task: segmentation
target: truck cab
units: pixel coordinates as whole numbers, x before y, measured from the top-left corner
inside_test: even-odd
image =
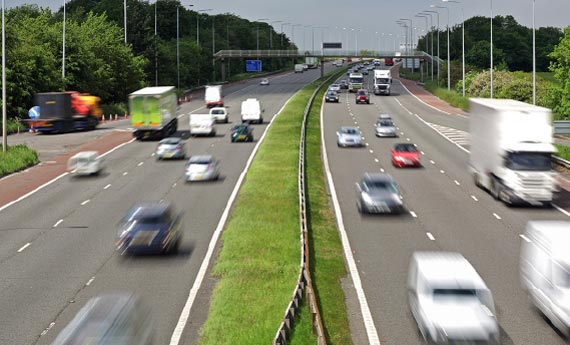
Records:
[[[374,70],[374,95],[390,95],[391,91],[391,86],[392,82],[391,71],[389,70]]]
[[[349,76],[349,82],[348,89],[350,93],[355,92],[363,87],[363,80],[364,78],[362,73],[350,73]]]
[[[205,91],[205,104],[207,108],[218,107],[223,107],[224,105],[223,97],[222,92],[222,86],[220,85],[216,85],[212,86],[206,86]]]

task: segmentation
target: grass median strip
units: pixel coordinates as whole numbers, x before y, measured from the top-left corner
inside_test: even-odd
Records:
[[[8,146],[6,153],[2,153],[2,145],[0,145],[0,177],[1,177],[17,172],[34,165],[38,164],[39,160],[37,152],[30,148],[22,144],[20,145]]]

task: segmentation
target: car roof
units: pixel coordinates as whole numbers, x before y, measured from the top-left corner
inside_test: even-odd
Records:
[[[132,221],[136,219],[147,218],[153,218],[158,217],[165,213],[170,207],[170,204],[166,202],[141,202],[134,204],[127,212],[124,218],[127,221]]]
[[[364,173],[364,174],[362,178],[363,181],[379,181],[390,182],[394,182],[393,178],[389,174],[385,173]]]
[[[459,253],[454,252],[434,251],[420,251],[413,254],[412,259],[417,264],[418,272],[430,286],[454,288],[488,289],[483,280],[465,257]]]
[[[178,143],[182,141],[183,140],[179,137],[170,137],[168,138],[163,139],[158,143],[161,144],[165,144]]]
[[[190,163],[200,163],[211,162],[214,160],[212,155],[194,155],[190,157],[189,162]]]
[[[82,151],[77,153],[71,158],[91,158],[99,156],[97,151]]]

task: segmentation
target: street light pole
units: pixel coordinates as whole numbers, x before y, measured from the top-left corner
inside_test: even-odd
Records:
[[[273,36],[272,33],[272,25],[270,25],[269,29],[270,43],[270,49],[273,49],[272,36]],[[279,20],[277,21],[272,21],[271,24],[275,23],[281,23],[284,21]]]
[[[448,91],[450,91],[450,44],[449,37],[450,33],[449,22],[449,8],[445,6],[431,5],[432,8],[442,8],[447,10],[447,58],[448,62],[447,63]]]
[[[124,0],[124,36],[124,41],[125,47],[127,44],[127,0]]]
[[[465,24],[464,13],[464,9],[463,5],[461,1],[451,0],[442,0],[443,2],[456,3],[461,4],[462,20],[462,94],[464,98],[465,96],[465,91],[466,93],[465,86],[465,32],[464,28]]]
[[[414,16],[418,17],[422,17],[425,19],[426,31],[425,37],[426,41],[426,53],[429,54],[428,35],[428,20],[427,15],[423,14],[417,14]],[[426,76],[428,72],[428,67],[426,64]],[[433,66],[433,63],[432,64]]]
[[[6,96],[6,79],[5,50],[5,0],[2,0],[2,149],[3,153],[7,153],[7,127]]]
[[[423,12],[435,13],[437,16],[437,55],[438,59],[437,64],[437,81],[439,87],[440,75],[440,39],[439,41],[440,32],[439,27],[440,29],[439,20],[439,13],[440,12],[436,11],[427,10]]]
[[[532,19],[533,31],[533,71],[532,75],[533,83],[533,105],[536,105],[536,55],[535,34],[536,31],[535,26],[535,0],[533,0],[532,10],[532,14],[533,20]]]
[[[283,41],[284,35],[283,26],[292,24],[290,23],[282,23],[281,26],[281,48],[283,48]]]
[[[66,0],[64,0],[63,7],[63,32],[62,34],[63,38],[62,59],[62,78],[63,88],[65,91],[65,56],[66,36]]]
[[[494,91],[493,82],[493,68],[494,70],[493,63],[493,11],[492,0],[490,0],[491,17],[490,20],[490,98],[493,98],[493,89]]]
[[[206,12],[214,10],[212,9],[201,9],[203,10],[199,10],[195,11],[197,12],[197,39],[196,39],[198,47],[200,45],[199,36],[199,20],[200,12]],[[192,6],[194,5],[189,5]]]
[[[429,15],[430,20],[430,24],[431,44],[431,55],[432,59],[431,68],[431,78],[433,81],[434,77],[434,63],[433,59],[434,55],[434,42],[433,33],[434,29],[433,24],[433,14],[431,13],[425,13],[428,11],[423,11],[422,14]]]
[[[256,28],[257,44],[257,49],[259,55],[259,22],[261,21],[268,20],[268,18],[261,18],[256,20],[257,24]]]
[[[154,6],[154,36],[155,64],[155,86],[158,86],[158,60],[157,39],[157,8],[158,0],[156,0]]]
[[[312,27],[312,25],[304,25],[303,28],[303,52],[306,52],[307,51],[306,44],[306,35],[305,28]]]

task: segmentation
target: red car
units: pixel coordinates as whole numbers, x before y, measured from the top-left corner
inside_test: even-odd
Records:
[[[393,59],[389,58],[385,58],[385,66],[393,66],[394,64],[394,63]]]
[[[370,104],[369,92],[365,89],[361,89],[357,91],[356,96],[355,102],[356,104],[363,103]]]
[[[396,144],[391,151],[392,164],[396,167],[405,167],[409,166],[416,167],[421,167],[419,152],[414,144],[408,143],[402,143],[400,144]]]

